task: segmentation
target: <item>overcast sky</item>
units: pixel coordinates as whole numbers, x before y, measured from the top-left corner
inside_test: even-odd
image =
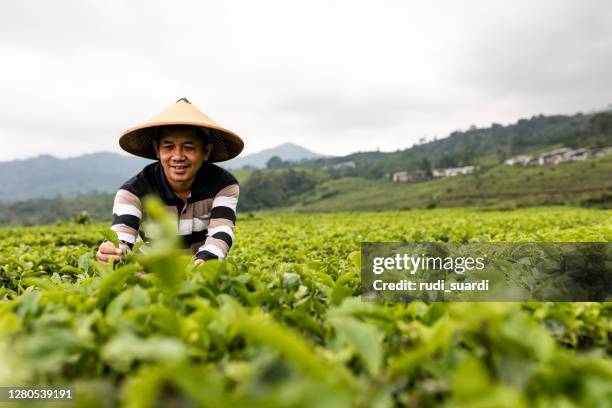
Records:
[[[98,151],[121,152],[116,139],[126,129],[143,122],[185,96],[217,122],[239,134],[245,140],[245,155],[289,141],[324,154],[345,154],[360,150],[394,150],[408,147],[421,138],[444,137],[454,130],[497,123],[507,124],[530,115],[585,112],[607,108],[612,102],[612,4],[608,1],[369,1],[82,1],[19,1],[0,2],[0,161],[30,157],[43,153],[66,157]]]

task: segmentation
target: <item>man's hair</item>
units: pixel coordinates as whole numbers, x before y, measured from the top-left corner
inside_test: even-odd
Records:
[[[165,125],[155,127],[155,135],[154,139],[157,143],[159,145],[162,135],[162,128],[169,131],[194,130],[196,135],[202,142],[202,147],[206,147],[210,143],[212,143],[211,139],[204,129],[198,126],[188,125]]]

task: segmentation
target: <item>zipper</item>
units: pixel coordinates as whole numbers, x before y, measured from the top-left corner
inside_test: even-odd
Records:
[[[175,196],[176,198],[177,218],[177,230],[180,229],[180,224],[181,216],[186,210],[191,198],[191,193],[184,202],[177,196]],[[180,204],[183,203],[183,207],[181,211],[180,207]]]
[[[187,198],[187,199],[184,203],[182,210],[180,208],[180,203],[182,203],[182,200],[178,199],[178,202],[176,206],[177,210],[177,228],[180,228],[180,224],[181,216],[186,210],[189,203],[189,198]]]

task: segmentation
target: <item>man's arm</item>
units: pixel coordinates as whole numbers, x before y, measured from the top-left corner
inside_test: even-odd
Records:
[[[116,261],[120,261],[123,257],[123,254],[132,248],[137,238],[142,214],[140,203],[140,199],[134,194],[124,189],[120,189],[116,194],[113,209],[113,219],[111,229],[116,232],[120,244],[120,248],[116,248],[112,242],[103,242],[95,256],[98,261],[106,263],[112,258]]]
[[[131,249],[136,241],[142,218],[142,211],[141,202],[138,196],[131,192],[125,189],[120,189],[116,194],[113,207],[113,217],[111,229],[117,233],[118,239],[122,245],[122,249],[125,249],[125,246]]]
[[[231,184],[218,192],[214,199],[212,204],[211,217],[208,227],[208,234],[204,244],[198,250],[196,257],[198,261],[204,261],[212,259],[222,259],[226,257],[234,241],[234,230],[236,218],[236,209],[239,193],[239,188],[238,184]]]

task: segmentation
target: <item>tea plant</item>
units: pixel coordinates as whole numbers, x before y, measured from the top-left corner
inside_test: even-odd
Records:
[[[101,265],[92,259],[106,226],[98,224],[0,229],[0,385],[74,386],[77,406],[282,406],[379,407],[396,406],[608,406],[612,404],[611,314],[610,303],[439,303],[379,304],[360,301],[359,244],[363,241],[410,241],[475,242],[510,241],[611,241],[611,211],[548,208],[500,212],[460,210],[324,214],[259,214],[237,220],[236,242],[227,259],[197,266],[174,246],[176,240],[159,238],[146,254],[130,255],[125,265]],[[157,235],[173,237],[172,225],[162,219]]]

